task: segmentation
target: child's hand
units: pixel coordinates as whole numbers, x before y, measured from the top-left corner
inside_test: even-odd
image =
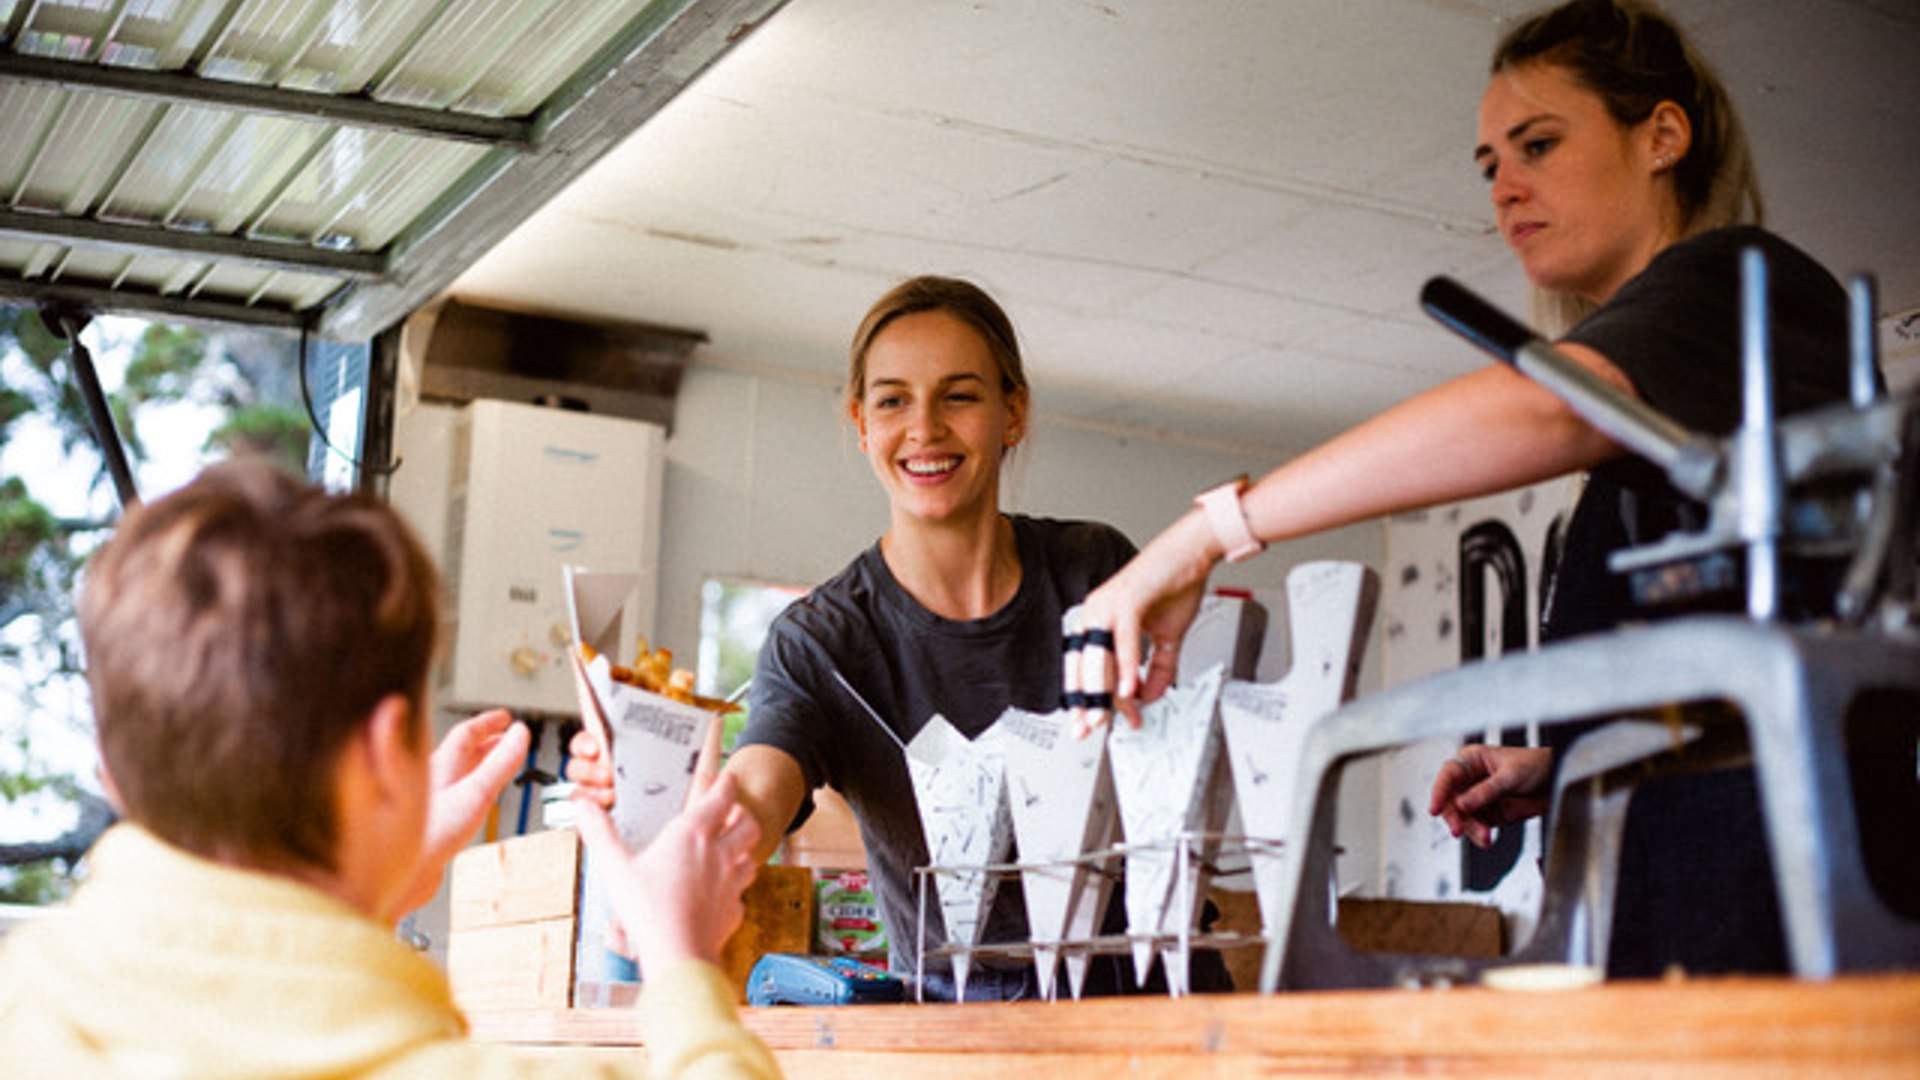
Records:
[[[589,798],[578,799],[578,832],[593,854],[590,866],[608,890],[614,913],[643,968],[689,957],[715,963],[726,939],[740,923],[744,910],[740,895],[758,871],[754,853],[761,828],[739,803],[733,777],[722,774],[714,784],[674,818],[644,851],[636,855],[626,848],[599,802]]]

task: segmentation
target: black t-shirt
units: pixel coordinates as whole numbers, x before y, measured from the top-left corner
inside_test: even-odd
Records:
[[[1691,430],[1713,436],[1728,436],[1742,423],[1742,386],[1739,258],[1745,247],[1759,246],[1768,266],[1775,413],[1784,416],[1848,398],[1847,301],[1839,282],[1804,252],[1763,229],[1741,226],[1712,230],[1665,249],[1605,305],[1574,327],[1562,340],[1594,348],[1627,375],[1644,402]],[[1658,466],[1629,455],[1593,468],[1569,525],[1564,550],[1543,612],[1542,640],[1555,640],[1608,629],[1648,613],[1635,611],[1626,578],[1609,571],[1606,558],[1617,550],[1652,543],[1679,529],[1696,530],[1706,524],[1706,508],[1673,489]],[[1819,596],[1800,597],[1817,606]]]
[[[758,660],[749,721],[738,742],[782,749],[800,764],[809,789],[828,784],[847,798],[858,819],[896,970],[912,971],[917,953],[917,914],[911,870],[929,862],[909,776],[900,747],[834,677],[836,671],[905,743],[936,713],[969,738],[976,737],[1010,706],[1043,713],[1058,708],[1061,694],[1061,620],[1065,611],[1127,562],[1136,549],[1119,531],[1101,524],[1011,516],[1012,521],[1023,574],[1011,602],[982,620],[954,621],[929,612],[901,587],[888,569],[877,542],[837,576],[785,610],[774,622]],[[1001,888],[984,929],[983,942],[1026,940],[1027,924],[1017,882]],[[936,901],[928,896],[928,940],[945,940]],[[810,794],[793,825],[812,813]]]
[[[1847,308],[1844,290],[1828,272],[1799,249],[1757,227],[1734,227],[1707,232],[1666,249],[1607,303],[1563,338],[1593,348],[1626,374],[1644,401],[1693,431],[1725,437],[1741,423],[1740,254],[1756,244],[1767,259],[1775,412],[1782,416],[1846,399],[1848,393]],[[1608,968],[1612,976],[1650,977],[1677,963],[1696,973],[1785,971],[1785,944],[1753,773],[1743,770],[1655,780],[1636,791],[1623,840]],[[1679,528],[1695,531],[1706,523],[1706,509],[1670,487],[1661,469],[1630,455],[1594,468],[1576,508],[1543,617],[1542,640],[1558,640],[1670,613],[1634,609],[1626,579],[1606,567],[1611,552],[1656,541]],[[1543,741],[1559,751],[1587,727],[1579,724],[1543,728]],[[1814,610],[1831,599],[1808,589],[1796,601]],[[1797,580],[1790,564],[1785,583],[1789,602]]]

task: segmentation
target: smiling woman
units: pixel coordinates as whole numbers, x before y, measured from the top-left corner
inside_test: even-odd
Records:
[[[937,715],[973,739],[1012,706],[1045,713],[1059,705],[1062,614],[1133,554],[1129,540],[1107,525],[1003,514],[999,506],[1002,463],[1028,432],[1029,392],[1014,326],[997,303],[976,285],[946,277],[917,277],[898,285],[873,305],[853,337],[844,403],[891,512],[886,533],[833,578],[787,608],[773,624],[758,657],[748,723],[726,768],[762,826],[763,855],[812,812],[812,791],[824,784],[846,797],[858,822],[897,973],[915,971],[918,943],[911,869],[930,863],[901,746]],[[1038,982],[1029,964],[998,969],[977,958],[965,992],[969,1000],[1037,997]],[[1025,941],[1028,921],[1018,889],[1002,889],[985,922],[984,942]],[[1089,974],[1088,993],[1122,993],[1135,985],[1126,967],[1109,956]],[[570,779],[605,791],[605,772],[584,740],[576,740]],[[1196,989],[1228,988],[1218,954],[1195,955]],[[952,1000],[952,981],[930,972],[924,989],[927,1000]],[[945,941],[937,911],[928,911],[928,939]]]
[[[1013,328],[1002,310],[979,288],[955,279],[920,277],[898,286],[874,305],[853,338],[846,404],[870,464],[889,499],[891,524],[880,545],[901,585],[929,610],[952,619],[981,619],[1012,598],[1021,576],[1010,520],[998,514],[1000,465],[1024,437],[1030,396]]]

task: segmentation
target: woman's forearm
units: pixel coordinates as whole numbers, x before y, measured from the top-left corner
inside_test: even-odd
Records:
[[[1506,367],[1488,367],[1450,381],[1403,402],[1271,471],[1243,496],[1242,505],[1254,534],[1266,541],[1284,540],[1388,514],[1491,493],[1584,469],[1618,455],[1622,450],[1547,392]]]
[[[736,780],[738,801],[760,824],[760,837],[756,851],[757,861],[764,862],[781,844],[807,793],[806,781],[799,763],[785,751],[764,745],[750,745],[737,749],[729,759],[724,771]]]

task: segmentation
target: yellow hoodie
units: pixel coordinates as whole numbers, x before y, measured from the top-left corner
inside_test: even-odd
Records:
[[[323,893],[289,879],[223,866],[173,848],[136,826],[122,824],[105,834],[90,855],[91,876],[67,906],[12,932],[0,950],[0,1059],[9,1078],[114,1076],[156,1080],[457,1077],[462,1080],[556,1076],[644,1076],[640,1052],[628,1063],[582,1057],[525,1057],[505,1048],[470,1042],[441,970],[378,924]],[[663,1076],[776,1076],[770,1055],[739,1026],[723,996],[716,1013],[711,985],[718,973],[692,963],[649,981],[648,1030],[659,1034],[651,1050]]]

